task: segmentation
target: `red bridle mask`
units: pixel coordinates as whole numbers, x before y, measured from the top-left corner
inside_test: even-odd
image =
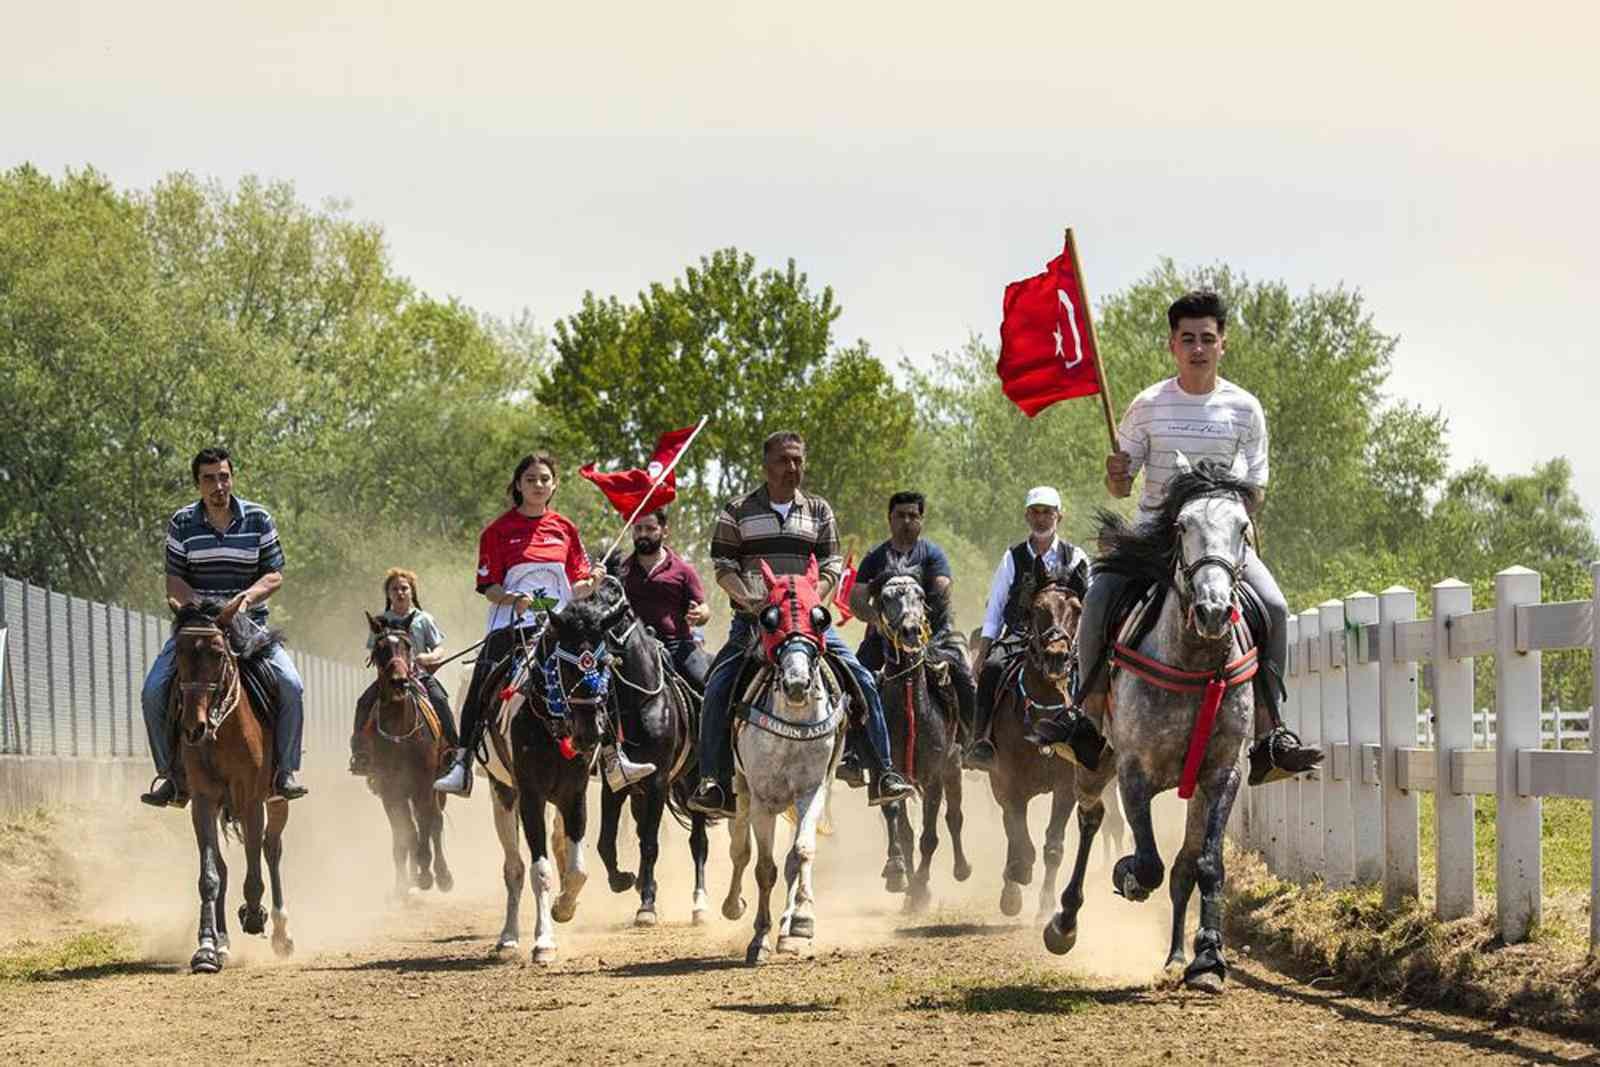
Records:
[[[776,662],[778,649],[797,636],[811,642],[819,651],[824,647],[824,633],[831,624],[831,615],[823,603],[817,588],[818,565],[814,555],[809,561],[805,574],[778,577],[765,560],[761,561],[762,574],[768,588],[768,597],[759,615],[761,643],[767,662]]]

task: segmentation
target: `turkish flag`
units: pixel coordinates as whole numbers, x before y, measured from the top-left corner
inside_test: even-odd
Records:
[[[699,427],[693,426],[664,433],[659,439],[647,468],[599,473],[592,462],[581,468],[579,474],[597,486],[612,505],[625,518],[670,504],[676,497],[675,470],[669,471],[652,493],[651,486],[672,463]]]
[[[856,581],[856,570],[853,564],[853,551],[847,557],[841,576],[833,598],[838,620],[841,625],[852,621],[854,617],[848,606],[850,595]]]
[[[1090,324],[1090,310],[1075,268],[1070,233],[1066,249],[1046,266],[1045,272],[1007,285],[1004,296],[1000,354],[996,367],[1005,395],[1030,418],[1057,401],[1096,394],[1100,388],[1094,339]]]

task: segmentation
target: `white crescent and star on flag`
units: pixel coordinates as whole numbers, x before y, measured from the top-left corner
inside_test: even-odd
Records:
[[[1070,359],[1064,349],[1064,337],[1059,318],[1053,333],[1055,344],[1055,356],[1062,358],[1064,368],[1071,369],[1083,361],[1083,348],[1073,304],[1069,295],[1064,289],[1056,288],[1059,304],[1064,308],[1068,324],[1072,337],[1072,354]]]

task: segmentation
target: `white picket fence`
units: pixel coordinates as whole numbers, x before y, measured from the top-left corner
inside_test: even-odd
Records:
[[[1590,710],[1573,711],[1551,708],[1541,714],[1540,737],[1542,747],[1561,748],[1586,746],[1590,740],[1589,724]],[[1495,739],[1495,715],[1491,708],[1479,708],[1473,715],[1472,723],[1474,748],[1493,748]],[[1421,747],[1433,748],[1436,743],[1432,708],[1418,712],[1417,742]]]
[[[1542,797],[1581,797],[1600,809],[1600,753],[1541,747],[1541,651],[1595,649],[1594,706],[1600,707],[1600,628],[1592,625],[1600,599],[1600,566],[1593,564],[1594,597],[1576,602],[1541,603],[1541,575],[1518,566],[1496,574],[1494,606],[1474,611],[1470,587],[1452,578],[1432,587],[1432,618],[1418,620],[1416,592],[1396,586],[1377,596],[1361,592],[1292,616],[1284,722],[1308,744],[1322,746],[1327,754],[1319,774],[1242,791],[1232,828],[1236,838],[1262,854],[1275,874],[1301,882],[1319,878],[1332,888],[1381,881],[1387,906],[1420,896],[1418,794],[1433,790],[1436,798],[1436,912],[1443,920],[1469,916],[1476,909],[1474,796],[1497,796],[1495,906],[1499,931],[1506,943],[1523,942],[1542,916]],[[1496,656],[1493,730],[1481,733],[1497,747],[1475,747],[1474,658]],[[1418,664],[1433,664],[1433,745],[1419,745]],[[1600,820],[1592,819],[1591,950],[1600,953]]]

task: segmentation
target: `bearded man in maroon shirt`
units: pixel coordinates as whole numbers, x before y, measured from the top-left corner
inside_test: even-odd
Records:
[[[695,570],[666,544],[669,522],[665,507],[640,516],[632,528],[634,552],[621,566],[623,588],[635,614],[645,623],[668,650],[676,671],[698,692],[703,692],[710,661],[694,634],[694,627],[702,626],[711,618],[702,583]]]

